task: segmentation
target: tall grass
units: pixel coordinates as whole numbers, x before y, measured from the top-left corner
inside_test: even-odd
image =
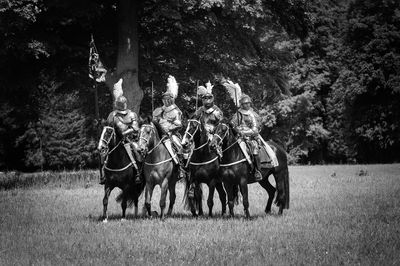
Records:
[[[87,187],[98,182],[99,180],[99,170],[79,170],[75,171],[49,171],[32,173],[10,172],[0,172],[0,190],[6,190],[20,188],[25,188],[58,187],[66,188],[81,187]]]
[[[103,187],[95,184],[89,188],[78,187],[73,189],[57,188],[68,180],[68,174],[56,173],[54,177],[50,176],[47,185],[55,184],[54,188],[0,190],[0,265],[288,265],[400,265],[400,164],[390,165],[374,165],[294,166],[290,167],[291,202],[290,207],[281,217],[277,215],[277,207],[273,206],[273,215],[264,215],[267,193],[257,184],[249,185],[251,221],[244,218],[242,205],[235,206],[236,218],[220,217],[221,205],[216,194],[214,200],[214,218],[193,218],[182,204],[184,184],[177,184],[177,198],[172,217],[162,221],[144,216],[134,217],[133,210],[128,210],[127,221],[120,221],[122,207],[113,199],[120,191],[113,191],[109,203],[109,223],[103,224],[98,219],[102,212]],[[160,190],[156,189],[151,203],[153,210],[159,211]],[[80,178],[75,177],[75,184],[85,184],[87,176],[83,174]],[[143,206],[144,198],[139,199],[139,209]],[[93,171],[94,182],[98,180]]]

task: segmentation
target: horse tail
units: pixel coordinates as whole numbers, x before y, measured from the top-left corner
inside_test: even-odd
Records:
[[[284,183],[285,199],[284,198],[285,204],[285,208],[288,209],[289,209],[290,194],[289,193],[289,173],[287,165],[284,169]]]

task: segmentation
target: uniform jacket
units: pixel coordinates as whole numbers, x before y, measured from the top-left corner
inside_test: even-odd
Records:
[[[207,132],[212,133],[214,132],[215,128],[223,118],[223,112],[215,105],[211,106],[213,107],[207,109],[203,106],[198,109],[195,114],[195,115],[199,117],[201,122],[202,122]]]
[[[107,121],[108,125],[113,126],[114,126],[119,129],[121,133],[125,132],[128,128],[133,128],[136,133],[139,129],[138,120],[137,114],[134,112],[128,109],[126,113],[115,110],[110,113],[107,119]]]
[[[153,119],[157,121],[164,130],[165,132],[169,133],[173,133],[182,127],[182,113],[180,109],[174,104],[171,105],[167,107],[163,106],[155,109],[153,113]]]
[[[259,132],[259,128],[260,126],[258,122],[258,115],[253,109],[245,110],[241,108],[237,111],[239,112],[239,116],[235,115],[232,119],[232,122],[242,134],[246,137],[254,137],[258,136]]]

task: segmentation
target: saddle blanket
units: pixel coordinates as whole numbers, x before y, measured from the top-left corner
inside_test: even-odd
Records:
[[[267,152],[264,146],[259,149],[259,153],[261,164],[261,168],[273,168],[272,161]]]

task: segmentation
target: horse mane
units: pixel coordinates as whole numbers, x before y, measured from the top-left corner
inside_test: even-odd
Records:
[[[240,133],[235,126],[231,121],[226,121],[225,123],[227,124],[232,132],[234,137],[237,138],[240,134]]]

